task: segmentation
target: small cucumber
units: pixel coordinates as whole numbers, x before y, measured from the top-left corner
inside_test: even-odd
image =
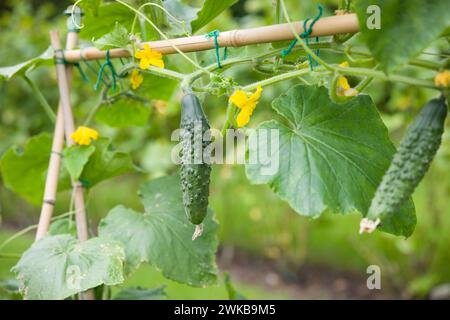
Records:
[[[401,206],[411,195],[416,187],[422,179],[427,171],[440,145],[443,132],[445,119],[448,111],[444,96],[440,97],[442,98],[430,100],[423,108],[409,127],[389,167],[376,191],[367,214],[367,218],[372,221],[385,215],[393,214],[399,210]]]
[[[206,133],[210,128],[209,124],[203,111],[199,100],[194,94],[188,93],[182,98],[181,105],[181,128],[184,129],[181,134],[182,152],[182,160],[180,176],[181,176],[181,188],[183,196],[183,202],[186,214],[190,222],[196,225],[201,224],[207,213],[211,167],[208,160],[203,158],[203,151],[209,145],[210,139]]]

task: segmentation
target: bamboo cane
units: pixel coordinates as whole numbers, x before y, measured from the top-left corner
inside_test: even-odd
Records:
[[[218,43],[220,47],[238,47],[247,45],[267,43],[289,40],[293,40],[295,37],[289,25],[287,23],[254,28],[221,32],[218,37]],[[169,54],[176,53],[176,47],[183,52],[194,52],[212,49],[215,47],[214,43],[214,39],[205,37],[204,35],[141,43],[141,47],[145,44],[149,44],[151,48],[165,54]],[[310,37],[325,36],[329,36],[337,34],[354,33],[359,31],[359,26],[356,14],[348,14],[344,15],[325,17],[320,19],[315,23]],[[83,60],[92,60],[105,58],[107,52],[92,47],[81,50],[69,50],[65,52],[65,59],[72,62]],[[129,57],[131,52],[125,48],[109,49],[110,58]],[[293,26],[298,34],[304,33],[303,21],[293,22]],[[311,22],[307,22],[308,28]]]
[[[53,213],[56,197],[61,161],[61,154],[63,149],[64,139],[64,120],[61,108],[61,103],[59,103],[58,108],[57,115],[52,144],[52,151],[50,156],[49,167],[46,179],[43,203],[41,210],[35,241],[40,240],[48,231]],[[67,35],[66,44],[66,50],[69,50],[75,47],[78,37],[78,33],[74,31],[69,31]],[[71,65],[66,65],[66,72],[69,90],[71,85],[72,71]]]
[[[74,144],[71,136],[74,131],[75,127],[70,100],[68,79],[67,78],[65,65],[61,63],[56,63],[56,67],[58,87],[60,96],[60,100],[63,119],[63,124],[67,146],[70,146]],[[82,184],[78,181],[72,180],[72,184],[74,189],[74,200],[76,213],[75,218],[76,216],[77,236],[80,241],[86,241],[88,238],[88,233],[86,213],[84,201],[84,197]],[[63,53],[61,49],[59,34],[57,31],[50,31],[51,44],[55,52],[55,58],[58,62],[64,59]],[[94,294],[92,290],[89,290],[80,294],[80,298],[86,300],[94,300]]]

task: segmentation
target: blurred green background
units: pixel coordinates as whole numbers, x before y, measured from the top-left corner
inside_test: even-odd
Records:
[[[300,217],[265,186],[253,186],[247,181],[242,165],[214,166],[210,201],[220,223],[220,248],[218,259],[222,271],[229,271],[237,289],[249,298],[421,298],[450,295],[450,185],[449,180],[450,136],[447,132],[438,155],[425,179],[414,194],[418,220],[415,232],[409,239],[394,237],[379,232],[361,237],[358,232],[360,216],[327,214],[315,220]],[[178,94],[176,90],[168,101],[168,108],[162,113],[155,110],[146,126],[115,129],[96,122],[95,126],[103,136],[110,136],[118,149],[131,152],[135,162],[144,169],[144,173],[128,175],[103,182],[89,193],[87,207],[93,230],[100,219],[117,204],[142,209],[136,191],[142,181],[177,170],[170,162],[170,131],[178,126],[179,116],[177,101]],[[18,0],[0,1],[0,66],[12,65],[36,56],[43,52],[49,45],[48,32],[53,27],[65,31],[65,18],[61,13],[72,1]],[[0,80],[0,156],[12,145],[22,145],[32,136],[43,131],[53,132],[52,125],[24,80],[16,78],[8,82]],[[376,81],[368,91],[376,103],[396,144],[408,123],[427,99],[436,94],[432,91]],[[238,3],[203,29],[205,33],[215,29],[225,30],[275,23],[271,0],[245,0]],[[20,230],[38,222],[39,208],[30,205],[6,188],[0,181],[0,243]],[[135,285],[154,287],[166,284],[169,298],[188,298],[192,299],[227,298],[223,283],[213,288],[195,289],[166,280],[156,271],[144,265],[124,286]],[[14,277],[8,270],[18,261],[16,256],[25,250],[33,240],[33,230],[11,242],[0,250],[0,282]],[[98,98],[92,83],[84,83],[76,71],[72,99],[76,115],[82,118]],[[56,107],[58,96],[53,68],[49,66],[32,71],[30,77],[36,82],[51,105]],[[252,125],[275,116],[270,111],[270,101],[294,82],[277,85],[266,90],[252,120]],[[223,122],[226,103],[226,97],[204,99],[205,109],[214,127],[219,128]],[[300,19],[315,15],[317,1],[292,1],[286,1],[292,9],[292,19]],[[382,273],[382,290],[369,291],[366,287],[366,268],[371,264],[380,265]],[[246,65],[226,72],[241,84],[249,83],[263,77]],[[57,213],[67,212],[70,194],[61,193],[57,203]],[[170,56],[171,64],[186,72],[190,69],[179,57]],[[337,1],[320,1],[326,8],[327,14],[332,14],[337,7]],[[430,79],[434,74],[411,68],[407,73]],[[427,51],[438,52],[446,45],[436,41]],[[199,54],[200,61],[213,61],[213,52]],[[346,58],[324,52],[325,59],[339,61]],[[440,59],[435,55],[425,55],[425,59]],[[248,50],[267,50],[265,46]],[[130,1],[137,4],[143,1]]]

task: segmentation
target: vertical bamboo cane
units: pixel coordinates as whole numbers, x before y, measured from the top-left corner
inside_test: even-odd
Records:
[[[61,154],[63,149],[64,139],[64,120],[61,108],[61,103],[59,103],[52,145],[52,152],[50,156],[49,167],[46,179],[43,203],[40,216],[35,240],[37,241],[47,234],[53,213],[56,197],[61,161]],[[68,50],[73,49],[76,45],[78,33],[74,31],[69,31],[67,35],[66,44],[66,49]],[[72,75],[72,69],[71,65],[66,65],[66,70],[68,85],[70,90]]]
[[[61,108],[64,121],[64,129],[67,146],[72,146],[74,143],[71,137],[75,127],[72,111],[69,92],[69,85],[67,79],[65,64],[60,63],[56,63],[56,67],[58,87],[60,96]],[[86,213],[84,202],[84,197],[82,184],[78,181],[72,180],[72,184],[74,189],[74,199],[76,214],[76,221],[78,240],[83,241],[88,240],[88,233]],[[55,57],[58,62],[64,59],[61,49],[59,34],[57,31],[51,31],[50,34],[51,44],[55,52]],[[80,294],[80,298],[84,300],[95,300],[93,290],[89,290]]]

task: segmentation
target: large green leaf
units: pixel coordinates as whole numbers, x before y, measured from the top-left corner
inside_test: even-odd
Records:
[[[219,0],[221,1],[213,0],[205,0],[203,6],[197,14],[196,20],[191,21],[191,26],[193,34],[194,33],[206,25],[222,12],[227,9],[239,0]]]
[[[216,237],[218,226],[213,220],[213,213],[209,212],[204,222],[204,232],[196,241],[191,240],[195,227],[189,223],[183,207],[179,176],[170,176],[153,180],[143,185],[140,191],[140,196],[145,208],[145,213],[143,214],[121,206],[113,208],[99,226],[99,236],[121,241],[125,245],[126,261],[126,271],[133,271],[143,262],[148,262],[161,271],[165,277],[194,286],[205,286],[216,282],[217,276],[217,269],[215,263],[215,255],[218,243]]]
[[[105,34],[98,39],[93,41],[96,47],[103,50],[115,48],[125,48],[129,44],[130,40],[129,34],[126,27],[117,22],[116,23],[114,29],[109,33]]]
[[[94,238],[80,243],[70,235],[57,235],[55,236],[48,236],[33,244],[31,248],[26,251],[13,269],[21,283],[21,291],[26,299],[63,299],[77,293],[103,284],[108,285],[115,285],[124,281],[123,270],[124,254],[123,247],[120,243],[99,238]]]
[[[93,145],[85,146],[73,145],[73,146],[66,148],[63,153],[64,157],[64,161],[63,162],[72,179],[77,180],[80,176],[82,172],[84,167],[89,160],[90,156],[95,152],[95,148]]]
[[[91,187],[104,180],[130,172],[136,171],[136,167],[133,164],[130,155],[127,153],[114,151],[108,138],[100,138],[92,144],[95,146],[95,152],[90,156],[89,160],[83,169],[80,179],[87,187]]]
[[[96,11],[87,12],[85,17],[83,19],[83,27],[80,32],[81,37],[90,40],[93,38],[99,38],[107,33],[112,31],[117,22],[128,30],[130,30],[134,17],[134,13],[129,9],[119,3],[111,2],[100,5]]]
[[[139,126],[143,126],[147,124],[151,111],[150,106],[146,103],[141,102],[133,100],[126,100],[122,99],[110,105],[109,104],[103,105],[99,110],[96,115],[96,121],[107,124],[112,127],[120,127]]]
[[[122,290],[114,296],[114,300],[161,300],[166,298],[165,287],[164,286],[157,288],[146,288],[136,287],[126,288]]]
[[[343,104],[338,104],[331,101],[326,88],[314,86],[298,86],[294,87],[273,101],[272,108],[288,121],[289,126],[274,120],[262,123],[251,137],[249,141],[255,138],[257,133],[260,138],[257,144],[249,143],[249,158],[267,155],[268,159],[264,162],[260,161],[256,164],[246,164],[247,177],[253,182],[258,184],[267,183],[277,195],[288,202],[294,210],[303,215],[317,216],[326,211],[337,213],[351,213],[357,211],[365,215],[376,188],[389,165],[395,150],[388,137],[388,133],[370,97],[366,95],[360,95]],[[409,201],[407,205],[395,215],[381,222],[385,231],[395,234],[409,236],[415,227],[416,220],[413,203]],[[269,148],[274,143],[269,132],[266,139],[261,133],[272,129],[279,133],[279,147]],[[268,164],[279,162],[279,169],[272,172],[267,171]]]
[[[13,66],[0,67],[0,80],[4,79],[8,80],[17,75],[21,75],[32,70],[41,64],[51,62],[53,59],[53,50],[49,47],[46,51],[39,56],[18,64]]]
[[[178,0],[167,0],[163,2],[164,8],[180,21],[183,21],[185,30],[183,30],[183,26],[181,26],[179,22],[173,20],[172,18],[168,17],[170,24],[170,33],[173,35],[181,35],[186,32],[192,33],[191,22],[192,20],[196,19],[199,8],[195,8],[188,5]]]
[[[33,204],[38,205],[42,202],[48,165],[51,151],[52,137],[47,133],[42,133],[31,138],[26,145],[24,149],[14,146],[8,149],[0,160],[0,166],[5,186],[20,195]],[[59,185],[59,189],[63,190],[70,187],[70,182],[67,176],[63,174],[60,179]]]
[[[450,24],[450,17],[449,2],[446,0],[434,0],[430,1],[414,0],[359,0],[355,2],[355,7],[358,17],[362,33],[367,45],[375,57],[387,72],[400,65],[407,63],[412,58],[418,54],[443,32],[446,27]],[[366,21],[371,14],[366,14],[367,8],[371,5],[376,5],[380,8],[381,18],[381,22],[380,29],[368,29]]]

